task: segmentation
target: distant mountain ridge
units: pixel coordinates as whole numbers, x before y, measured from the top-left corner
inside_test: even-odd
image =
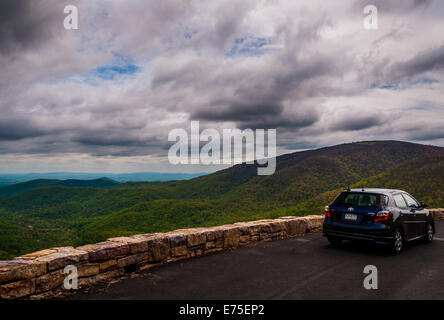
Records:
[[[176,180],[191,179],[208,173],[170,173],[148,172],[120,173],[92,173],[70,172],[51,172],[49,173],[36,173],[14,174],[0,174],[0,187],[3,186],[40,179],[55,180],[67,180],[71,179],[76,180],[93,180],[100,179],[103,177],[107,177],[117,182],[127,182],[134,181],[132,182],[151,181],[165,181]]]
[[[48,185],[30,189],[0,199],[0,259],[49,247],[81,244],[98,242],[111,237],[153,232],[163,232],[181,228],[216,225],[263,218],[272,218],[289,215],[321,214],[323,206],[330,202],[337,193],[347,187],[386,187],[406,190],[422,201],[428,202],[431,207],[444,207],[444,148],[397,141],[369,141],[352,143],[288,154],[277,157],[276,173],[269,176],[257,176],[256,165],[239,164],[227,169],[188,180],[160,182],[134,182],[120,183],[107,187]]]
[[[7,197],[26,191],[37,188],[52,186],[79,187],[102,188],[109,188],[119,184],[113,180],[105,177],[101,178],[92,180],[82,180],[72,179],[62,180],[38,179],[29,181],[6,186],[0,188],[0,197]]]

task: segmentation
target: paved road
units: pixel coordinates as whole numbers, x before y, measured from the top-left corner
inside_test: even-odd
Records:
[[[320,234],[309,234],[304,237],[276,241],[179,262],[153,269],[142,277],[124,280],[107,288],[96,287],[85,293],[80,293],[72,298],[79,299],[381,299],[444,299],[444,222],[437,222],[437,232],[435,241],[430,244],[418,243],[408,246],[402,254],[394,256],[382,247],[362,245],[346,242],[339,248],[330,247]],[[364,277],[363,270],[365,266],[370,264],[378,267],[379,283],[379,290],[365,290],[363,286]]]

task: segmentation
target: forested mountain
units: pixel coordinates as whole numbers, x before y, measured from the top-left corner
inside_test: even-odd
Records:
[[[99,179],[99,185],[77,186],[47,182],[42,187],[35,181],[32,189],[17,191],[24,186],[8,186],[14,192],[0,200],[0,259],[6,259],[19,254],[53,246],[76,245],[104,240],[108,237],[151,232],[161,232],[186,227],[215,225],[262,218],[289,215],[301,215],[322,213],[322,208],[341,190],[347,187],[386,187],[404,189],[422,201],[428,202],[431,207],[444,207],[443,191],[444,171],[444,148],[394,141],[374,141],[347,144],[284,155],[277,158],[277,168],[275,174],[268,176],[257,176],[257,168],[253,165],[242,164],[211,174],[184,181],[123,183],[117,184],[107,179]]]

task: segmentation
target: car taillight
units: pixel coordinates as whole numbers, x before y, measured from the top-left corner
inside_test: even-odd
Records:
[[[330,213],[330,209],[329,206],[325,206],[325,216],[330,218],[331,217]]]
[[[390,216],[390,211],[386,210],[382,211],[381,211],[376,214],[374,222],[384,222],[388,220]]]

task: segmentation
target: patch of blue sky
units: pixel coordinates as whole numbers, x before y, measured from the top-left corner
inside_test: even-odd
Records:
[[[428,77],[423,77],[419,78],[410,78],[406,80],[401,81],[392,83],[381,83],[375,82],[371,84],[369,88],[372,89],[399,90],[402,90],[417,86],[425,85],[429,85],[437,83],[441,82],[440,81],[436,79]]]
[[[54,83],[61,84],[68,83],[87,84],[90,86],[99,86],[104,81],[122,82],[128,80],[129,77],[142,70],[141,65],[145,66],[143,68],[149,67],[149,59],[142,60],[137,64],[130,58],[116,52],[112,52],[113,58],[111,63],[99,66],[84,74],[76,74],[64,79],[58,79]]]
[[[135,64],[131,59],[113,51],[114,62],[108,65],[99,66],[93,70],[90,74],[90,76],[98,78],[105,80],[114,80],[120,76],[127,75],[132,75],[141,70],[141,67]]]
[[[199,32],[195,31],[188,31],[184,33],[184,38],[187,39],[192,39],[194,35],[195,35]]]
[[[415,106],[407,107],[408,110],[429,110],[432,108],[429,106],[425,106],[417,105]]]
[[[371,89],[377,89],[375,88],[382,89],[391,89],[396,90],[398,88],[397,84],[379,84],[375,82],[376,83],[372,83],[370,86]]]
[[[97,68],[93,73],[98,77],[102,79],[108,80],[112,80],[116,78],[117,76],[122,75],[128,74],[130,75],[135,73],[139,71],[140,69],[137,65],[133,64],[127,64],[125,65],[116,65],[102,66]]]
[[[439,83],[440,81],[436,79],[427,77],[424,77],[419,79],[414,83],[417,84],[426,84]]]
[[[269,37],[264,37],[244,36],[246,37],[236,38],[232,47],[229,51],[225,53],[225,57],[244,56],[259,56],[263,55],[268,52],[272,51],[271,45],[273,44],[273,39]]]

